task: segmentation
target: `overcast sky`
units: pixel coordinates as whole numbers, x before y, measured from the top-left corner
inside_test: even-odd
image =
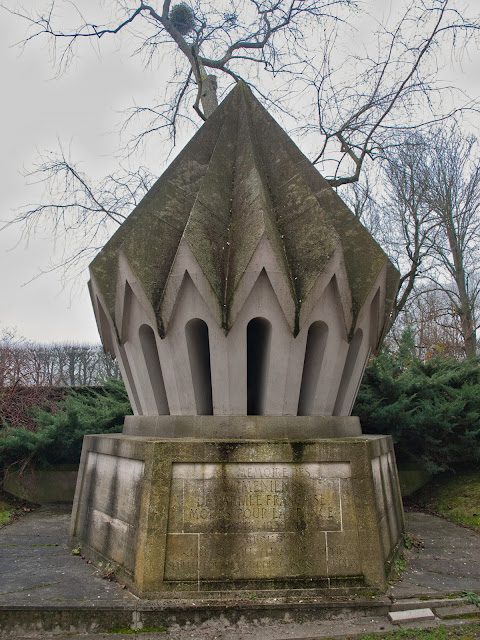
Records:
[[[131,60],[125,50],[111,48],[99,58],[93,50],[82,49],[82,57],[74,63],[66,74],[56,78],[48,48],[43,49],[39,40],[21,52],[14,44],[24,37],[25,24],[19,19],[2,10],[0,24],[0,55],[2,62],[1,140],[0,173],[2,202],[0,219],[9,218],[11,210],[39,199],[41,188],[26,185],[22,170],[31,166],[39,151],[55,148],[57,137],[67,146],[72,143],[72,157],[85,159],[85,168],[99,177],[114,170],[118,139],[114,133],[121,119],[120,111],[132,105],[133,96],[140,103],[153,97],[157,79],[153,71],[142,71],[138,60]],[[71,285],[62,290],[59,273],[53,273],[31,280],[50,264],[55,248],[52,238],[45,238],[40,228],[28,243],[20,241],[18,228],[0,232],[0,263],[1,281],[0,333],[5,328],[16,328],[19,335],[37,342],[72,341],[98,342],[98,336],[86,288],[87,272],[79,279],[72,298]],[[458,73],[457,80],[465,87],[471,88],[478,84],[480,61],[473,56]],[[158,174],[165,168],[165,158],[159,148]],[[478,0],[471,0],[465,5],[478,8]]]
[[[42,49],[39,40],[22,51],[13,45],[24,37],[25,24],[2,10],[0,24],[0,54],[2,61],[1,141],[0,172],[2,201],[0,219],[9,218],[11,210],[30,202],[37,202],[43,189],[27,186],[22,174],[24,167],[31,167],[39,151],[56,148],[57,138],[66,146],[72,144],[72,157],[84,159],[89,172],[94,171],[100,176],[113,170],[117,137],[108,133],[116,130],[121,110],[131,105],[132,95],[148,94],[148,83],[152,82],[152,73],[139,73],[138,62],[133,62],[120,51],[113,51],[99,59],[92,50],[85,52],[66,74],[56,78],[48,49]],[[1,311],[0,329],[17,328],[18,334],[30,340],[45,342],[62,341],[98,342],[98,335],[86,287],[87,272],[80,278],[72,294],[71,285],[62,290],[59,272],[42,276],[26,284],[51,263],[55,248],[52,238],[47,238],[40,228],[28,243],[19,242],[19,228],[0,232]]]

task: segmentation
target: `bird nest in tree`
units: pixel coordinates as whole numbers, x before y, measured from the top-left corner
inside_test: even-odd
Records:
[[[195,22],[193,10],[185,3],[181,3],[173,6],[170,15],[170,23],[179,31],[181,35],[186,35],[194,29]]]

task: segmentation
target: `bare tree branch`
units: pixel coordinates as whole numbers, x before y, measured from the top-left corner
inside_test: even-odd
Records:
[[[160,90],[162,97],[148,105],[136,105],[128,111],[123,131],[135,131],[123,150],[127,155],[137,153],[149,139],[168,138],[175,146],[180,126],[207,119],[217,106],[217,96],[244,77],[257,95],[300,134],[308,135],[311,154],[335,187],[357,184],[372,159],[392,167],[391,159],[404,139],[433,122],[440,122],[467,109],[474,111],[479,105],[468,99],[445,110],[439,100],[452,88],[436,80],[436,56],[441,46],[461,51],[470,37],[480,31],[480,19],[470,19],[454,7],[455,0],[435,0],[430,3],[406,0],[404,13],[394,25],[375,23],[378,51],[367,42],[364,55],[348,53],[339,60],[338,37],[352,34],[348,21],[357,5],[353,0],[239,0],[214,3],[192,0],[190,5],[181,3],[188,22],[178,22],[175,16],[179,5],[163,0],[158,9],[142,0],[115,0],[97,8],[99,19],[83,17],[80,4],[50,0],[44,10],[7,10],[25,20],[29,30],[21,46],[30,46],[37,38],[50,43],[60,71],[64,70],[85,41],[103,44],[109,37],[125,47],[133,37],[135,44],[134,54],[141,55],[146,65],[159,61],[163,84]],[[5,224],[19,224],[26,236],[40,226],[50,228],[57,239],[68,234],[63,261],[67,269],[76,268],[93,247],[100,246],[111,230],[125,218],[152,181],[144,167],[129,175],[125,170],[94,183],[61,152],[44,155],[29,176],[45,183],[46,191],[43,203],[23,207]],[[393,244],[398,258],[403,239],[402,290],[396,304],[403,309],[438,233],[429,216],[408,208],[409,191],[396,194],[405,201]],[[362,219],[379,228],[380,215],[371,204],[368,185],[362,185],[351,200]],[[467,247],[474,243],[475,233],[460,226],[458,231]],[[438,246],[449,252],[448,237],[438,236]],[[71,12],[62,17],[62,8],[68,6]],[[174,61],[170,67],[163,58]]]

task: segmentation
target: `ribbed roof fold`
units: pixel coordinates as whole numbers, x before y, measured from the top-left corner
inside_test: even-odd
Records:
[[[230,311],[237,287],[261,239],[265,236],[272,248],[291,294],[298,318],[301,306],[340,243],[345,255],[345,266],[352,297],[354,322],[374,283],[387,260],[384,252],[283,130],[271,117],[244,84],[238,84],[155,184],[91,264],[91,271],[113,319],[115,306],[115,277],[119,250],[123,254],[157,315],[159,331],[163,333],[162,302],[169,276],[181,239],[185,239],[213,291],[224,329],[228,331],[231,325]],[[386,298],[390,302],[396,285],[396,270],[389,262]]]

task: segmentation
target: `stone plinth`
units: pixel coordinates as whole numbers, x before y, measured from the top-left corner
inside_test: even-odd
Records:
[[[390,565],[397,550],[404,523],[391,437],[382,436],[297,439],[242,439],[161,438],[123,435],[85,437],[69,544],[82,547],[82,553],[96,562],[103,560],[115,563],[117,575],[141,596],[205,597],[210,592],[271,591],[279,593],[297,589],[330,593],[385,588]]]
[[[287,416],[200,416],[133,416],[126,416],[123,431],[123,435],[128,435],[167,438],[186,438],[217,439],[234,438],[245,439],[295,439],[306,440],[312,438],[327,438],[359,436],[362,434],[359,418],[355,416],[338,417],[324,416],[305,416],[292,418]]]

